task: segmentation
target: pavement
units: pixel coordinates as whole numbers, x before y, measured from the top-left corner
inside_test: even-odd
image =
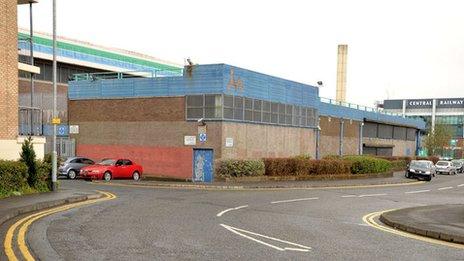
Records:
[[[28,245],[36,260],[276,260],[462,260],[464,255],[463,248],[432,243],[418,238],[411,238],[378,229],[363,221],[363,217],[370,213],[389,210],[441,204],[462,204],[464,196],[464,175],[438,176],[430,182],[414,183],[399,186],[391,185],[372,187],[364,184],[360,187],[353,186],[349,180],[336,184],[341,186],[320,187],[316,189],[242,190],[215,190],[145,186],[125,186],[113,181],[105,184],[74,180],[62,180],[62,189],[73,191],[106,191],[118,195],[116,199],[62,211],[39,219],[31,225],[26,235]],[[21,217],[6,221],[0,228],[0,238],[4,238],[5,231]],[[411,181],[397,175],[392,179]]]
[[[206,183],[195,183],[183,181],[176,182],[172,181],[140,180],[142,181],[122,180],[114,180],[110,183],[114,185],[123,185],[146,186],[158,187],[177,188],[210,189],[234,190],[249,189],[277,189],[281,188],[296,189],[332,187],[367,186],[385,185],[388,184],[400,185],[410,183],[418,183],[418,180],[414,179],[404,179],[404,171],[398,171],[393,174],[393,177],[381,178],[369,178],[345,180],[319,180],[297,181],[263,181],[257,182],[251,181],[243,182],[225,181]],[[93,181],[96,183],[104,185],[105,181]]]
[[[0,199],[0,225],[10,219],[23,214],[31,212],[61,205],[73,202],[81,201],[100,196],[95,190],[70,188],[60,188],[58,192],[52,192],[36,194],[32,194],[21,196],[14,196],[2,199]]]
[[[444,205],[437,205],[409,208],[402,209],[384,213],[380,216],[380,220],[384,223],[392,227],[408,232],[428,237],[456,243],[464,244],[464,204],[448,204]]]

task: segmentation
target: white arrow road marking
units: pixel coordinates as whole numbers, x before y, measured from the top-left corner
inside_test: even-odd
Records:
[[[309,252],[312,248],[310,247],[275,238],[263,235],[249,231],[237,228],[223,224],[219,224],[223,227],[231,232],[248,239],[269,247],[275,249],[279,251],[290,251]],[[293,246],[295,247],[286,247],[282,248],[260,240],[250,236],[246,235],[247,234],[248,234],[264,238]]]
[[[443,188],[438,188],[438,190],[444,190],[451,189],[454,187],[441,187]]]
[[[388,195],[384,193],[382,194],[366,194],[357,196],[360,198],[365,197],[383,196]]]
[[[230,208],[220,212],[220,213],[217,214],[217,217],[220,217],[227,212],[240,209],[248,207],[248,205],[242,205],[244,206],[239,206],[234,208]]]
[[[428,192],[431,190],[420,190],[416,191],[413,191],[405,192],[405,194],[412,194],[419,193]]]
[[[313,197],[311,198],[306,198],[294,199],[288,200],[274,201],[270,203],[272,204],[282,203],[295,202],[300,201],[315,200],[320,199],[317,197]]]

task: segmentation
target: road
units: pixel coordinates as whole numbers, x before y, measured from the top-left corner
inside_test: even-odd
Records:
[[[86,190],[100,190],[114,193],[118,198],[56,213],[38,220],[29,229],[26,240],[33,255],[41,260],[275,260],[464,260],[464,250],[404,237],[374,228],[363,222],[363,216],[376,211],[426,205],[464,202],[464,175],[451,176],[439,176],[430,183],[412,185],[408,186],[316,189],[211,191],[188,189],[169,189],[111,186],[104,186],[82,181],[62,181],[63,188],[76,187]],[[3,225],[3,231],[15,221]]]

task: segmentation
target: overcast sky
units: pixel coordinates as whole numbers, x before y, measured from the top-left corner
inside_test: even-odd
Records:
[[[233,1],[209,0],[174,0],[164,1],[142,0],[123,1],[71,0],[57,0],[58,35],[112,47],[121,48],[147,54],[181,64],[189,56],[198,64],[225,63],[313,85],[320,80],[326,85],[319,91],[322,97],[335,98],[337,44],[348,44],[347,101],[372,106],[375,100],[395,98],[464,97],[464,6],[457,0],[423,1],[409,0],[366,1],[326,0],[312,1],[308,0],[266,1],[237,0]],[[34,9],[35,30],[52,33],[52,0],[39,0]],[[28,6],[19,6],[18,11],[18,22],[21,27],[28,27]]]

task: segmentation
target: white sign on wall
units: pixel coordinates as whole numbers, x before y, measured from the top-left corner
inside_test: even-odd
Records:
[[[193,146],[191,145],[196,145],[196,136],[184,136],[184,145]]]
[[[79,134],[79,126],[77,125],[70,125],[69,128],[69,134]]]
[[[234,142],[233,138],[226,138],[225,146],[228,147],[232,147],[234,146]]]

